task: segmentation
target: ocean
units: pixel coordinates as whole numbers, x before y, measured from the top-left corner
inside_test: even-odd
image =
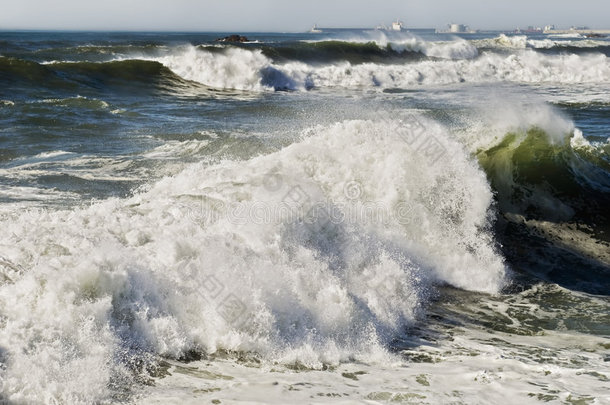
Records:
[[[398,403],[435,404],[608,404],[610,395],[610,39],[567,35],[485,33],[457,35],[425,31],[325,30],[321,33],[246,33],[248,43],[223,43],[215,40],[232,33],[0,32],[0,401],[7,404]]]

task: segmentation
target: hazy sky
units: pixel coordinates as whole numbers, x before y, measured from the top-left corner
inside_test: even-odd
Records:
[[[372,27],[381,23],[389,24],[394,19],[398,18],[404,21],[408,27],[421,27],[442,28],[449,22],[468,24],[473,28],[488,29],[493,28],[504,29],[551,24],[567,28],[572,25],[587,25],[593,28],[610,28],[610,0],[586,0],[578,1],[556,0],[408,0],[304,0],[300,1],[280,0],[49,0],[0,0],[0,30],[13,29],[171,30],[200,31],[304,31],[315,23],[323,27]]]

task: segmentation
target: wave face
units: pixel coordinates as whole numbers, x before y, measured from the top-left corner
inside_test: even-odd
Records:
[[[262,48],[263,55],[276,62],[299,61],[309,63],[349,62],[354,64],[365,63],[401,63],[416,60],[425,59],[426,55],[420,52],[418,48],[406,49],[397,48],[389,44],[381,44],[374,41],[366,42],[348,42],[336,40],[315,42],[300,42],[292,43],[287,46],[266,46]]]
[[[485,170],[496,193],[500,212],[507,222],[498,236],[514,247],[505,252],[512,264],[532,272],[539,277],[565,286],[595,294],[605,294],[610,286],[610,249],[610,217],[606,214],[610,201],[610,167],[608,143],[592,144],[584,139],[580,130],[574,128],[571,133],[564,132],[563,136],[555,137],[540,127],[531,127],[527,130],[510,132],[496,146],[478,152],[479,161]],[[558,260],[571,266],[558,266]]]
[[[581,39],[573,39],[572,35],[564,39],[560,39],[552,37],[542,38],[529,38],[525,35],[509,36],[502,34],[497,37],[477,40],[472,40],[471,44],[481,50],[496,50],[533,49],[542,53],[566,53],[579,54],[600,53],[609,56],[610,46],[610,42],[599,40],[589,39],[579,36],[577,37]]]
[[[121,93],[137,91],[141,93],[178,88],[185,85],[184,80],[158,62],[139,60],[131,60],[100,62],[57,62],[49,64],[43,64],[31,61],[0,56],[0,81],[7,90],[13,88],[24,88],[43,89],[60,92],[70,92],[82,90],[97,90],[103,92],[117,92]]]
[[[494,246],[490,228],[492,193],[484,174],[442,127],[428,122],[425,132],[454,153],[435,160],[400,137],[400,121],[350,121],[308,130],[305,139],[268,156],[210,166],[194,164],[127,200],[114,199],[73,211],[31,211],[2,222],[1,246],[12,246],[1,260],[3,280],[0,293],[5,322],[0,335],[11,351],[10,368],[1,370],[5,393],[16,400],[33,401],[55,386],[54,399],[76,403],[110,395],[107,390],[117,380],[127,385],[138,372],[146,373],[148,357],[182,358],[193,352],[215,353],[219,351],[252,352],[269,361],[318,368],[352,358],[373,363],[388,358],[385,346],[411,324],[429,297],[431,285],[448,284],[473,291],[496,292],[505,284],[505,266]]]
[[[610,191],[609,173],[610,165],[604,158],[605,148],[601,146],[596,147],[585,141],[580,131],[576,129],[572,138],[567,137],[553,144],[546,133],[538,128],[533,128],[524,133],[508,133],[501,143],[481,153],[481,160],[485,168],[490,172],[495,188],[500,194],[500,202],[506,211],[514,211],[524,213],[532,209],[540,216],[544,216],[549,219],[569,219],[576,213],[558,200],[552,198],[548,191],[552,191],[557,196],[575,199],[586,197],[591,205],[597,205],[594,201]],[[580,204],[587,205],[584,199]],[[554,199],[557,205],[551,203]]]

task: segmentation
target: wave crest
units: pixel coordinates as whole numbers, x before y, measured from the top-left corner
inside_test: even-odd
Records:
[[[347,62],[322,65],[312,65],[301,62],[274,63],[259,50],[252,51],[238,48],[228,48],[219,53],[198,50],[194,48],[185,53],[162,59],[162,63],[186,79],[194,80],[213,87],[260,91],[265,89],[286,90],[304,90],[313,88],[338,87],[354,88],[361,87],[402,88],[421,85],[440,85],[458,83],[484,83],[504,81],[523,83],[597,83],[610,81],[610,64],[606,55],[543,55],[530,50],[519,54],[504,55],[488,53],[471,60],[448,60],[426,61],[404,64],[381,65],[368,63],[354,65]]]

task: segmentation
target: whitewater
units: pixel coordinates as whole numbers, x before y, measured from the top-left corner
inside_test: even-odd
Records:
[[[337,87],[350,88],[399,88],[417,85],[443,85],[459,83],[485,83],[503,81],[519,83],[550,83],[554,84],[605,83],[610,82],[610,66],[607,55],[543,55],[530,50],[508,55],[488,53],[480,54],[466,42],[450,49],[442,46],[423,51],[425,55],[442,60],[428,60],[406,65],[364,63],[355,65],[349,62],[341,62],[323,66],[316,66],[301,62],[292,62],[279,65],[274,63],[259,50],[248,50],[233,48],[214,53],[194,47],[181,50],[175,54],[153,59],[161,63],[182,78],[212,87],[254,91],[275,90],[302,90]],[[398,52],[405,52],[408,47],[402,43]]]

